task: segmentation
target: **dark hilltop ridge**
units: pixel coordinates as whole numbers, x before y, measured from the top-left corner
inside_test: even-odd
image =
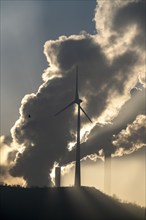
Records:
[[[4,186],[0,186],[0,219],[3,220],[30,220],[28,219],[35,220],[74,220],[141,220],[146,219],[145,212],[145,208],[129,203],[122,203],[112,197],[108,196],[96,189],[91,187],[82,187],[78,188],[72,187],[41,188],[37,187],[28,188],[16,187]]]

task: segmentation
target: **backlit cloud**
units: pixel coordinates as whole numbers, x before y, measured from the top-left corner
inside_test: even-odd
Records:
[[[115,153],[115,156],[122,156],[125,152],[125,154],[129,154],[138,149],[144,146],[146,147],[146,135],[145,137],[146,131],[146,116],[144,115],[141,115],[137,116],[135,121],[131,124],[129,124],[125,130],[123,130],[118,134],[114,136],[113,145],[117,147],[118,148]]]
[[[117,148],[113,144],[113,135],[117,135],[117,142],[121,140],[122,136],[121,130],[126,129],[128,123],[132,123],[135,119],[137,115],[144,114],[143,98],[144,96],[144,69],[145,63],[144,52],[144,22],[140,22],[144,20],[144,1],[103,1],[99,1],[95,12],[96,34],[91,35],[83,31],[80,35],[62,36],[55,40],[50,40],[45,43],[44,48],[44,53],[48,62],[48,67],[42,75],[44,82],[40,87],[36,94],[28,94],[23,98],[20,109],[20,117],[11,130],[13,141],[25,149],[17,155],[16,163],[11,169],[10,174],[16,177],[23,177],[26,181],[28,185],[38,185],[42,186],[51,184],[50,172],[51,172],[55,161],[63,165],[71,162],[75,160],[74,150],[69,152],[67,148],[68,144],[75,141],[76,123],[75,107],[70,108],[57,117],[53,117],[55,113],[74,99],[75,91],[75,68],[77,64],[79,68],[79,92],[81,97],[84,101],[83,106],[94,122],[90,129],[88,122],[84,116],[81,117],[82,125],[85,136],[82,146],[82,157],[86,157],[96,158],[95,152],[100,157],[99,153],[100,149],[113,155]],[[135,87],[139,84],[140,89],[132,97],[130,90]],[[127,139],[131,142],[134,137],[131,133],[131,138]],[[136,119],[141,123],[140,119]],[[86,156],[92,154],[94,156]],[[135,12],[137,16],[134,16]]]
[[[0,139],[0,175],[0,182],[1,184],[16,185],[20,185],[25,186],[26,184],[24,179],[19,177],[14,177],[10,175],[9,171],[15,164],[16,159],[20,149],[17,148],[12,141],[12,140],[11,136],[1,136]]]

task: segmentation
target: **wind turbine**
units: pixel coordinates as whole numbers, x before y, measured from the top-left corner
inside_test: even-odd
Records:
[[[59,115],[62,112],[71,106],[75,104],[77,104],[78,108],[77,121],[77,139],[76,152],[76,156],[75,173],[75,185],[76,187],[80,187],[81,183],[80,172],[80,109],[83,112],[90,122],[92,122],[88,115],[87,114],[81,106],[80,104],[83,102],[79,97],[78,88],[78,67],[76,67],[76,83],[75,98],[72,102],[55,114],[55,116]]]

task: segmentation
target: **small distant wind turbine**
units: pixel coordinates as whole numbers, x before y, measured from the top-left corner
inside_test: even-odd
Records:
[[[75,97],[74,101],[73,101],[65,107],[55,114],[55,116],[59,115],[62,112],[71,106],[75,104],[79,105],[78,106],[77,124],[77,141],[76,152],[76,156],[75,173],[75,185],[76,187],[80,187],[81,183],[80,172],[80,110],[82,110],[82,111],[88,119],[91,123],[92,122],[88,115],[87,114],[81,106],[82,105],[80,105],[82,101],[79,97],[78,88],[78,67],[76,67],[76,84]]]

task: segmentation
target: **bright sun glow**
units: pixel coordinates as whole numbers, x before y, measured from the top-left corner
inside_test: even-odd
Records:
[[[7,163],[7,159],[8,155],[11,151],[11,149],[10,148],[6,146],[2,146],[0,153],[0,164],[2,165],[6,165]]]

